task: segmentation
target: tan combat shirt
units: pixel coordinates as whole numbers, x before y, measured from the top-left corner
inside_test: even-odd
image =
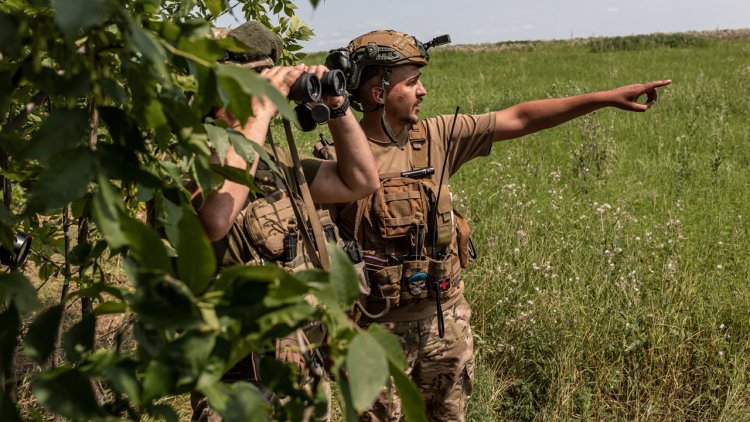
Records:
[[[476,157],[486,156],[490,153],[495,125],[495,112],[479,115],[459,115],[453,133],[453,140],[447,161],[445,159],[454,115],[440,116],[424,120],[430,147],[429,163],[435,170],[432,180],[437,186],[442,171],[443,163],[446,162],[446,171],[443,183],[446,184],[449,177],[456,173],[463,164]],[[397,173],[415,169],[413,162],[413,152],[408,141],[403,145],[398,145],[390,141],[370,139],[370,145],[380,174]],[[426,299],[420,302],[403,306],[391,311],[377,322],[418,320],[435,314],[436,308],[433,300]],[[382,238],[365,223],[363,219],[359,229],[364,231],[364,239],[360,238],[364,250],[379,255],[385,254],[383,246],[390,241]],[[350,203],[340,209],[337,224],[345,238],[352,238],[356,217],[357,203]],[[443,303],[444,309],[452,305],[463,295],[463,280],[461,280],[455,295]],[[396,245],[397,254],[406,253],[406,246]],[[448,193],[445,187],[440,195]],[[454,241],[452,247],[455,251],[456,246]]]

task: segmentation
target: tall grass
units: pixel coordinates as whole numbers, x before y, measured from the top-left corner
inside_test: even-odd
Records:
[[[473,324],[479,365],[470,413],[471,420],[750,420],[750,396],[747,377],[750,360],[750,255],[747,251],[750,168],[750,45],[745,41],[705,41],[701,48],[667,46],[644,37],[645,49],[596,53],[588,45],[551,44],[529,51],[471,52],[437,50],[423,76],[429,92],[424,115],[450,112],[456,102],[469,112],[480,113],[530,99],[568,95],[641,81],[671,78],[674,85],[663,90],[655,108],[643,115],[607,109],[551,130],[493,146],[491,157],[472,161],[451,181],[462,209],[471,219],[481,258],[466,273],[467,295],[474,308]]]
[[[474,309],[473,324],[478,364],[469,420],[676,420],[750,420],[750,241],[750,192],[750,42],[740,39],[649,36],[569,42],[534,43],[532,48],[436,49],[422,75],[428,91],[421,116],[451,113],[458,104],[467,114],[494,111],[526,100],[570,95],[656,79],[673,79],[673,85],[661,91],[656,107],[644,114],[606,109],[551,130],[495,145],[490,156],[470,162],[450,181],[460,210],[469,217],[480,256],[465,274],[467,296]],[[322,61],[323,56],[315,55],[309,61]]]

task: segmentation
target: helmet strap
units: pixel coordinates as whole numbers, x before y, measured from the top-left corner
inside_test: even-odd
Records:
[[[381,119],[381,126],[383,130],[391,141],[395,144],[400,148],[403,149],[403,147],[409,139],[408,126],[409,125],[405,125],[401,132],[394,134],[389,125],[386,119],[386,114],[384,109]]]
[[[385,104],[387,100],[388,91],[387,88],[389,88],[392,71],[390,67],[386,67],[381,80],[381,101],[373,111],[383,108],[383,113],[381,117],[381,126],[388,138],[400,148],[402,149],[409,137],[408,130],[408,126],[405,126],[398,134],[394,134],[386,119]]]

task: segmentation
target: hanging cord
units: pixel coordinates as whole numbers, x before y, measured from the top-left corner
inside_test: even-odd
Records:
[[[441,171],[437,196],[432,210],[431,229],[431,250],[434,259],[438,259],[435,252],[436,247],[437,229],[437,218],[438,206],[443,184],[444,175],[453,142],[453,135],[460,107],[457,105],[452,124],[444,160]],[[434,289],[436,301],[438,324],[438,333],[440,338],[444,338],[445,327],[440,296],[440,289],[437,280],[433,280],[432,284]]]

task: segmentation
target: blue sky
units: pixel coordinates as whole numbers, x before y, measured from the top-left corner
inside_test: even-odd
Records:
[[[454,44],[469,44],[515,40],[564,39],[595,36],[607,36],[702,30],[750,28],[750,0],[527,0],[523,1],[497,0],[464,0],[460,1],[432,0],[321,0],[318,8],[313,10],[308,0],[299,0],[297,15],[315,31],[316,37],[302,44],[307,52],[324,51],[346,45],[352,38],[375,29],[394,29],[409,33],[423,41],[445,33],[450,34]],[[228,17],[220,19],[221,25],[236,26],[237,22]]]

